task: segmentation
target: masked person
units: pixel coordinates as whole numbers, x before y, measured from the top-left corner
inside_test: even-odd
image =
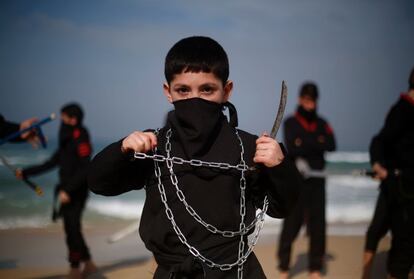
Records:
[[[267,214],[279,218],[287,215],[296,201],[300,185],[299,175],[293,163],[286,158],[279,144],[273,139],[265,135],[258,137],[237,129],[237,116],[235,107],[228,101],[233,89],[233,82],[228,80],[229,68],[227,55],[222,47],[212,38],[195,36],[182,39],[169,50],[165,60],[165,75],[164,92],[168,101],[174,105],[174,110],[169,112],[165,126],[159,130],[136,131],[107,147],[93,158],[88,179],[89,186],[93,192],[103,195],[118,195],[132,190],[145,188],[146,198],[140,225],[140,234],[146,246],[153,254],[158,265],[154,275],[155,279],[186,278],[246,278],[253,279],[266,278],[257,259],[248,247],[247,236],[253,232],[256,208],[267,208]],[[229,120],[223,113],[224,108],[229,108]],[[249,169],[257,164],[255,172]],[[266,195],[268,203],[263,200]]]
[[[307,227],[307,232],[310,239],[308,269],[310,278],[320,278],[324,262],[325,249],[326,243],[326,224],[325,213],[326,201],[325,178],[308,176],[305,172],[304,174],[303,188],[298,202],[292,213],[284,220],[282,230],[279,241],[278,256],[279,260],[280,278],[288,278],[292,244],[304,223]],[[336,147],[335,139],[333,131],[330,125],[317,114],[317,102],[319,95],[317,86],[313,83],[304,83],[300,90],[298,101],[299,105],[295,114],[287,119],[284,124],[284,135],[289,157],[295,161],[304,161],[311,171],[322,171],[325,167],[324,153],[328,151],[334,151]]]
[[[391,278],[407,278],[410,270],[414,264],[414,121],[414,68],[409,76],[409,91],[400,95],[400,99],[393,105],[386,118],[384,125],[378,134],[371,140],[370,153],[372,168],[376,174],[376,178],[381,181],[379,194],[373,218],[366,234],[366,239],[363,263],[364,267],[363,278],[370,278],[371,267],[378,243],[390,228],[392,235],[391,249],[388,254],[387,265],[387,270]]]
[[[59,132],[59,141],[58,150],[54,152],[51,158],[42,164],[15,171],[18,178],[27,177],[43,173],[57,167],[59,168],[59,182],[56,187],[55,192],[60,203],[60,208],[59,213],[63,218],[64,228],[68,250],[68,260],[70,264],[69,278],[80,278],[94,272],[96,269],[81,231],[81,218],[88,196],[88,190],[86,177],[92,149],[88,131],[82,124],[83,118],[83,112],[81,108],[78,104],[67,104],[61,110],[61,124]],[[80,268],[81,263],[84,266],[82,272]]]

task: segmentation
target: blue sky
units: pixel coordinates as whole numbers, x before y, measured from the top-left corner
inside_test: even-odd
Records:
[[[0,111],[7,119],[19,121],[34,115],[41,117],[58,110],[64,104],[73,100],[81,103],[86,111],[85,123],[96,141],[114,141],[134,130],[160,127],[166,112],[171,109],[162,92],[164,58],[169,48],[181,38],[193,35],[211,36],[223,45],[230,58],[230,78],[236,83],[231,101],[238,107],[240,128],[255,133],[270,129],[277,109],[281,80],[287,80],[289,97],[286,115],[295,111],[298,90],[303,81],[314,80],[319,86],[321,96],[319,113],[330,121],[336,133],[340,150],[367,150],[371,138],[379,129],[389,108],[407,88],[408,75],[414,64],[414,1],[331,1],[327,0],[267,1],[88,1],[0,1]],[[57,121],[45,129],[51,139],[57,134]]]

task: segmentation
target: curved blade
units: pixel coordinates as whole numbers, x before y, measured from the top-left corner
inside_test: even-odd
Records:
[[[282,81],[282,85],[280,98],[278,110],[275,121],[272,128],[270,135],[270,137],[275,138],[282,122],[285,109],[287,100],[287,87],[285,81]]]

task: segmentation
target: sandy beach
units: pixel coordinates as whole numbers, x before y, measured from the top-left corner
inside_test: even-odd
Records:
[[[63,278],[67,272],[66,251],[62,230],[59,223],[46,228],[30,229],[13,229],[0,231],[0,278],[40,278],[44,279]],[[96,224],[86,223],[84,230],[94,259],[99,267],[99,272],[89,278],[152,278],[155,265],[150,252],[148,252],[139,238],[138,233],[134,233],[115,243],[109,244],[107,240],[110,235],[126,226],[130,223],[123,220]],[[324,278],[346,279],[361,278],[361,261],[364,239],[363,235],[334,235],[330,233],[327,244],[326,267]],[[272,226],[266,229],[257,246],[255,252],[261,263],[268,278],[277,278],[278,274],[276,267],[277,263],[275,255],[278,237],[277,232],[272,234]],[[302,233],[295,243],[292,258],[292,278],[307,278],[307,259],[306,255],[307,247],[307,237]],[[389,246],[389,238],[385,238],[381,243],[374,265],[373,278],[385,278],[385,272],[386,252]],[[329,232],[336,231],[329,227]]]

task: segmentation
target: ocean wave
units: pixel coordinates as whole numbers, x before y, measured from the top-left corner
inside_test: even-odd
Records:
[[[51,223],[49,218],[42,216],[32,216],[28,217],[15,217],[1,218],[0,221],[0,230],[12,229],[21,228],[43,228],[47,226]]]
[[[328,223],[348,223],[365,222],[369,222],[371,219],[375,207],[370,204],[353,204],[351,205],[341,205],[329,206],[328,204],[327,211],[327,219]]]
[[[330,187],[343,187],[364,188],[369,188],[376,189],[379,184],[379,182],[369,177],[356,176],[348,175],[330,175],[327,179],[327,186]]]
[[[103,215],[125,219],[136,219],[140,217],[144,205],[143,201],[126,201],[118,199],[116,200],[107,201],[101,200],[94,200],[88,203],[88,209],[96,212]]]
[[[368,152],[348,152],[340,151],[338,152],[331,152],[326,154],[326,159],[328,162],[337,163],[341,162],[352,163],[367,163],[370,161],[369,154]]]

